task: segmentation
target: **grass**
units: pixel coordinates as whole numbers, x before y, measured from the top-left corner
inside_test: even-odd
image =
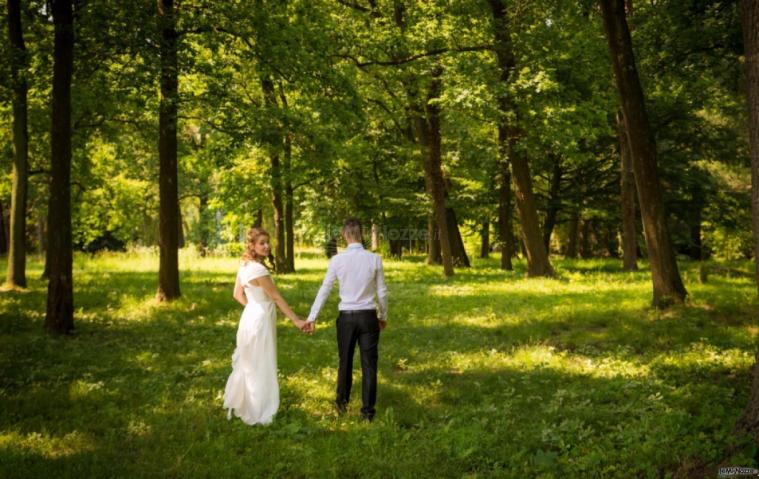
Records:
[[[278,324],[279,375],[282,403],[273,425],[250,428],[237,419],[228,422],[221,404],[240,311],[231,296],[237,260],[181,256],[183,298],[170,304],[155,303],[158,258],[145,255],[112,254],[75,257],[76,332],[72,337],[58,339],[43,335],[46,284],[39,279],[42,263],[32,260],[29,266],[30,289],[0,293],[0,472],[2,477],[467,477],[691,477],[714,473],[717,465],[757,466],[749,439],[733,435],[733,426],[746,402],[757,339],[753,282],[713,276],[707,284],[698,283],[698,263],[681,263],[690,298],[687,304],[662,312],[650,309],[651,287],[648,272],[627,273],[613,260],[557,260],[558,279],[524,279],[524,263],[511,273],[498,270],[498,258],[475,261],[471,270],[458,270],[453,280],[443,280],[440,268],[426,266],[421,259],[384,262],[390,294],[389,324],[380,341],[378,416],[372,425],[360,421],[360,378],[356,369],[350,414],[339,419],[331,409],[337,365],[334,323],[338,300],[335,292],[321,314],[316,336],[304,336],[280,317]],[[307,314],[327,264],[314,253],[302,253],[297,260],[298,273],[274,278],[287,300],[302,315]]]

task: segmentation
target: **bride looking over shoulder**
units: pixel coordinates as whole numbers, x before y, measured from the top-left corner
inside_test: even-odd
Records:
[[[246,234],[246,246],[237,275],[233,296],[244,308],[237,331],[235,350],[232,357],[232,372],[226,384],[224,396],[224,408],[228,410],[228,419],[234,414],[247,424],[267,424],[271,422],[279,407],[279,388],[277,380],[276,306],[300,329],[307,324],[295,314],[281,295],[273,282],[268,269],[263,262],[270,252],[269,234],[261,228],[251,228]]]

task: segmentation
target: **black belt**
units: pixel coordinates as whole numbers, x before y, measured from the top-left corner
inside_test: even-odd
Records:
[[[369,309],[365,310],[341,310],[338,312],[342,315],[355,315],[371,313],[376,313],[376,309]]]

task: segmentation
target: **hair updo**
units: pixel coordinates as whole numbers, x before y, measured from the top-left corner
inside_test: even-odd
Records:
[[[256,261],[263,264],[266,257],[258,255],[255,250],[255,245],[261,236],[270,237],[269,233],[262,228],[254,227],[247,231],[245,249],[242,256],[242,261]]]

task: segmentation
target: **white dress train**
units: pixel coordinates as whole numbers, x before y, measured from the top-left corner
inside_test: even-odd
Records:
[[[276,305],[261,287],[250,285],[249,281],[269,274],[267,269],[258,262],[250,261],[241,265],[238,271],[238,281],[243,285],[247,303],[241,317],[236,338],[236,348],[232,356],[232,372],[227,381],[224,396],[224,408],[228,410],[228,419],[234,414],[248,425],[271,423],[279,405],[279,388],[277,379],[276,332]]]

